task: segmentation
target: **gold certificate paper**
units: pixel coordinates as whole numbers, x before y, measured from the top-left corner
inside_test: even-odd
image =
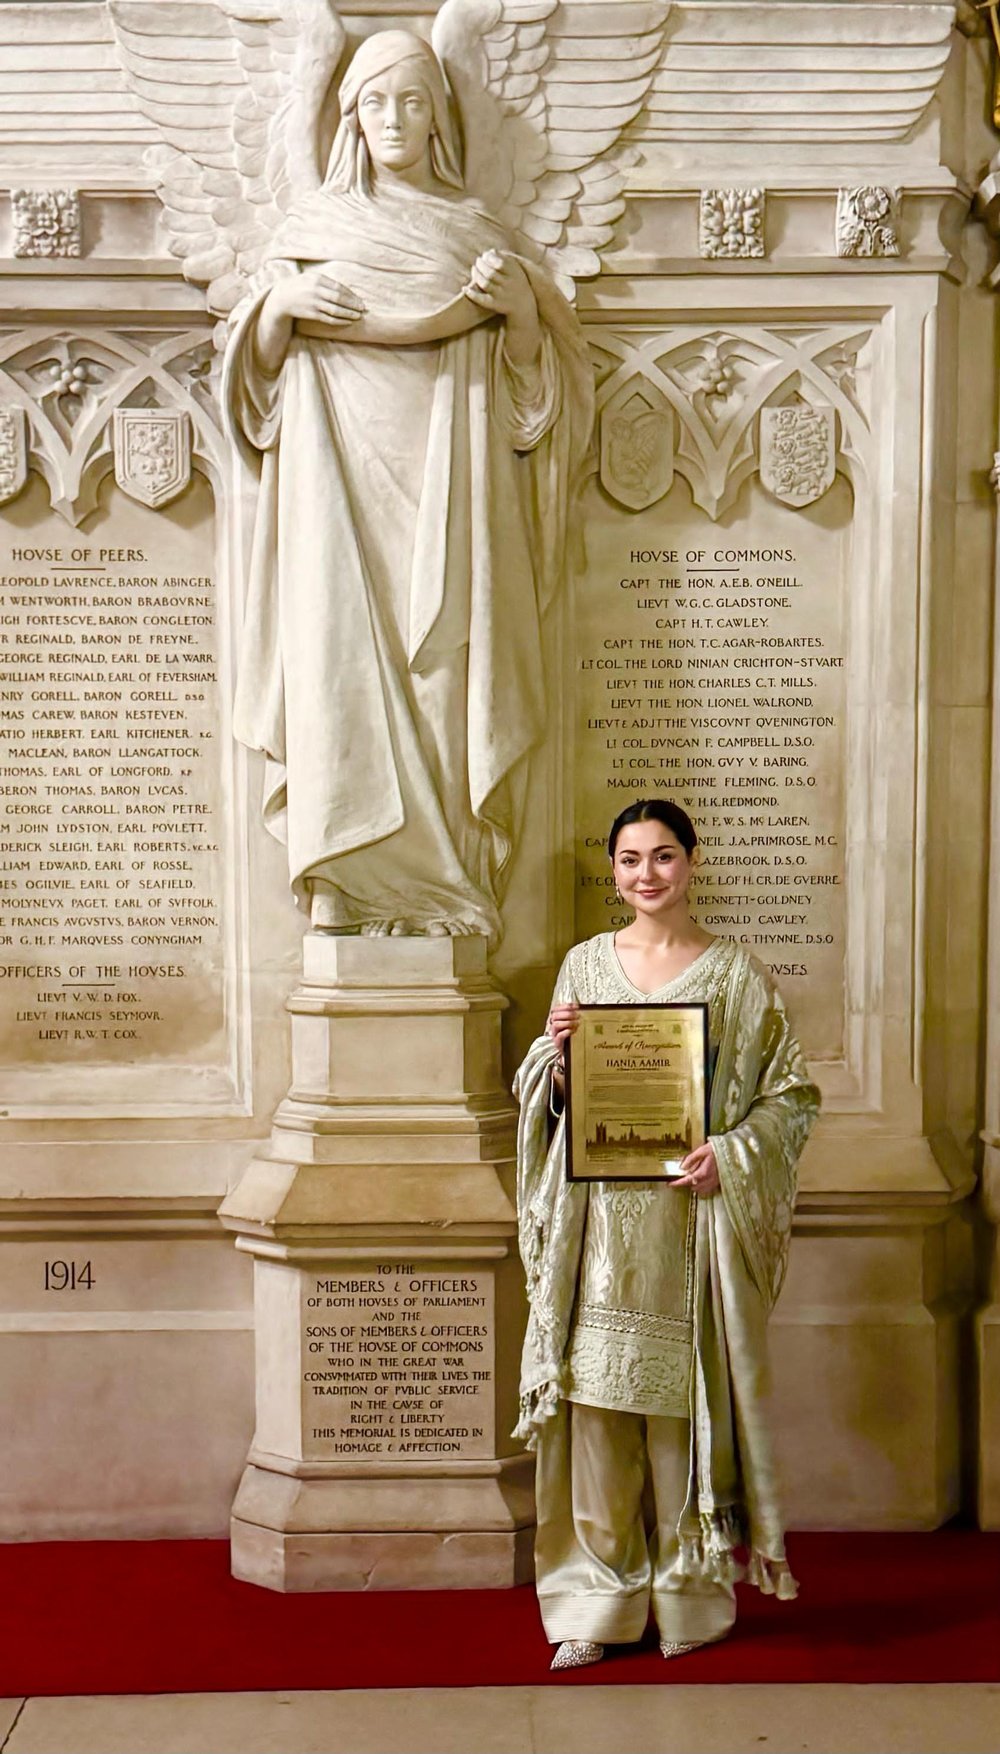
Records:
[[[708,1043],[707,1005],[701,1004],[659,1004],[647,1006],[594,1005],[581,1007],[579,1027],[569,1041],[567,1059],[567,1173],[570,1180],[649,1180],[680,1175],[682,1158],[707,1139]]]

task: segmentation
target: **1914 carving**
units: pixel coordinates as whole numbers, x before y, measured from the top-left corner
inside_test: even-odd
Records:
[[[593,372],[567,293],[576,277],[595,273],[623,203],[616,149],[623,129],[640,111],[662,50],[665,7],[646,3],[560,4],[558,0],[448,0],[434,19],[433,46],[409,31],[378,31],[359,47],[338,88],[339,121],[325,173],[319,145],[346,33],[325,0],[192,7],[192,27],[211,37],[214,86],[184,84],[200,46],[150,34],[150,10],[113,0],[112,13],[130,83],[165,136],[161,187],[174,247],[217,311],[233,311],[224,388],[232,427],[262,481],[235,724],[239,739],[266,754],[265,821],[288,845],[292,888],[318,928],[379,934],[499,932],[499,902],[520,819],[527,757],[541,735],[544,712],[539,620],[561,576],[570,491],[592,427]]]

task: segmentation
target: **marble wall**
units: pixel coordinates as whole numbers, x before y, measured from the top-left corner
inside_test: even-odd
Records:
[[[558,960],[572,940],[617,921],[601,848],[609,819],[632,794],[669,791],[689,806],[705,839],[697,907],[706,924],[750,943],[781,981],[825,1094],[824,1118],[805,1155],[791,1271],[773,1328],[777,1421],[789,1509],[797,1527],[934,1527],[958,1509],[974,1394],[967,1367],[987,1227],[975,1199],[979,1130],[997,1151],[994,1083],[990,827],[996,323],[988,194],[970,211],[993,151],[988,43],[967,9],[939,0],[829,0],[807,7],[675,1],[625,135],[625,212],[577,299],[596,370],[598,438],[574,527],[573,575],[544,628],[551,709],[492,973],[509,1000],[502,1041],[508,1073],[541,1023]],[[531,1504],[508,1430],[519,1307],[508,1214],[510,1119],[485,1022],[482,971],[444,965],[396,974],[393,990],[448,993],[440,1061],[416,1059],[424,1098],[452,1105],[448,1147],[426,1116],[377,1149],[349,1117],[314,1149],[313,1182],[276,1177],[333,1054],[348,1054],[344,1104],[372,1101],[373,1054],[337,1048],[309,993],[362,976],[305,968],[281,854],[258,822],[261,771],[233,742],[229,721],[253,487],[220,429],[214,317],[167,247],[149,102],[122,61],[108,7],[83,0],[0,8],[0,943],[2,1070],[0,1383],[18,1415],[0,1501],[2,1538],[223,1533],[253,1430],[253,1252],[260,1300],[289,1331],[270,1361],[242,1515],[259,1529],[267,1458],[281,1450],[299,1487],[353,1423],[351,1399],[319,1424],[301,1397],[309,1295],[366,1296],[341,1284],[468,1280],[491,1345],[460,1426],[473,1579],[482,1528],[505,1529],[493,1580],[520,1575]],[[448,1515],[428,1484],[384,1475],[384,1530]],[[342,10],[354,37],[395,21],[426,31],[434,7],[369,0]],[[999,1429],[995,1303],[980,1320],[984,1434]],[[457,1255],[410,1256],[424,1224],[459,1224]],[[296,1227],[310,1223],[312,1292],[289,1291]],[[997,1442],[983,1440],[982,1515],[1000,1519]],[[466,1202],[443,1220],[433,1152]],[[374,1196],[362,1163],[409,1169]],[[405,1578],[406,1544],[383,1546],[388,1577]],[[288,1086],[283,1140],[263,1144]],[[149,8],[138,0],[118,20],[140,33]],[[214,1217],[225,1196],[241,1250]],[[651,23],[621,7],[623,39]],[[301,1513],[334,1542],[327,1509]],[[398,1412],[381,1439],[401,1442]]]

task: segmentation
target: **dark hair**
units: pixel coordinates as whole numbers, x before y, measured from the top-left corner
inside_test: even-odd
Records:
[[[608,841],[608,856],[613,859],[618,838],[622,829],[634,823],[650,821],[658,821],[673,834],[688,856],[692,854],[698,843],[698,837],[689,816],[680,806],[668,800],[658,799],[641,799],[628,806],[617,816],[612,825]]]

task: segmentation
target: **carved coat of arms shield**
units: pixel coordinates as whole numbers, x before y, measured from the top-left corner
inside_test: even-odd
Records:
[[[189,483],[191,468],[191,445],[189,419],[184,411],[164,409],[116,409],[114,416],[115,477],[118,484],[130,497],[156,510],[176,498]]]
[[[760,419],[760,479],[767,490],[776,498],[792,507],[801,508],[819,499],[832,486],[835,476],[835,425],[833,409],[802,404],[794,406],[762,409]]]
[[[12,499],[25,487],[28,470],[27,422],[25,410],[17,406],[0,407],[0,505]]]
[[[633,382],[605,405],[600,418],[600,477],[605,490],[621,504],[632,510],[644,510],[662,498],[670,489],[673,479],[673,417],[666,405],[659,405],[649,393],[636,390]]]

